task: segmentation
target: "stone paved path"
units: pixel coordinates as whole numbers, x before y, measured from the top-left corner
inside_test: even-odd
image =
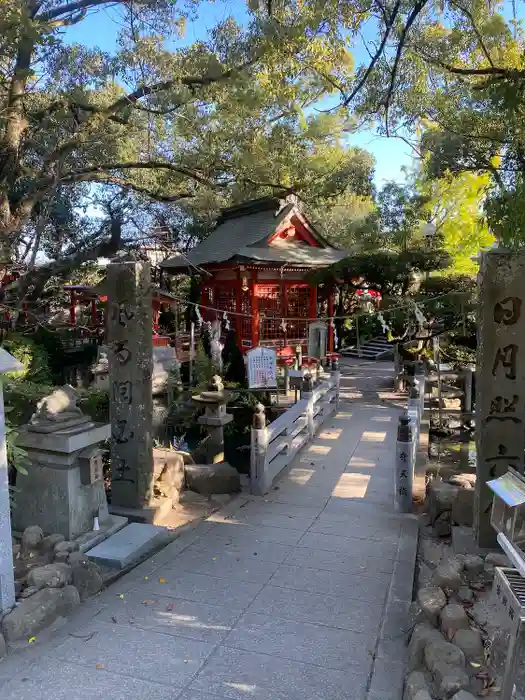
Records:
[[[401,695],[408,604],[411,598],[417,527],[415,519],[393,515],[393,465],[398,408],[379,388],[390,370],[386,364],[363,363],[348,369],[355,377],[344,379],[340,411],[321,431],[315,441],[300,453],[278,488],[264,498],[239,498],[224,510],[185,534],[87,604],[63,628],[42,637],[28,649],[0,663],[0,697],[4,700],[128,700],[398,700]]]

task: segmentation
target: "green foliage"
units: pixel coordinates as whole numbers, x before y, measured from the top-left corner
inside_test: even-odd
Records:
[[[106,423],[109,422],[109,394],[107,391],[97,390],[89,390],[89,391],[81,393],[78,405],[85,414],[89,416],[93,421]]]
[[[333,283],[342,280],[352,287],[359,288],[365,283],[369,288],[379,291],[384,295],[394,295],[399,296],[406,295],[411,289],[415,282],[415,276],[424,272],[447,268],[450,264],[451,259],[449,253],[441,249],[433,250],[415,249],[398,252],[386,250],[373,251],[356,254],[314,274],[312,278],[318,282]]]
[[[23,364],[24,369],[17,372],[10,373],[7,377],[14,379],[22,379],[32,382],[46,384],[52,383],[52,374],[50,366],[50,356],[45,346],[37,342],[36,339],[30,336],[18,334],[11,334],[3,341],[2,345],[5,349]]]
[[[485,211],[488,223],[497,238],[506,248],[513,249],[521,247],[525,244],[525,185],[524,174],[517,178],[515,183],[503,191],[494,190],[485,202]]]
[[[484,201],[489,188],[490,178],[488,173],[480,174],[464,172],[454,176],[449,174],[439,179],[424,178],[419,181],[418,188],[425,200],[422,210],[427,218],[433,223],[445,249],[452,255],[452,268],[459,273],[474,273],[477,267],[476,262],[472,259],[482,250],[491,246],[495,238],[490,232],[482,215]],[[496,233],[494,226],[491,225],[492,232]]]

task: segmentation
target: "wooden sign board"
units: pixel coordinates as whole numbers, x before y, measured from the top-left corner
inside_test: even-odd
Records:
[[[247,357],[248,381],[250,389],[277,388],[277,354],[274,349],[262,347],[257,347],[246,353]]]

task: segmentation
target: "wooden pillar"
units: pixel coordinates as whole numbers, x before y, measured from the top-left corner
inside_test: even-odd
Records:
[[[243,325],[242,321],[243,319],[241,315],[242,309],[242,288],[241,290],[242,280],[241,272],[240,268],[237,268],[236,273],[235,303],[236,316],[235,319],[235,326],[237,338],[238,347],[242,350],[242,329]]]
[[[73,326],[77,325],[76,324],[76,295],[75,290],[71,290],[70,293],[70,324]]]
[[[252,273],[250,285],[251,300],[252,322],[252,347],[255,348],[259,343],[259,313],[257,293],[257,271],[252,269]]]
[[[91,323],[93,326],[97,325],[97,300],[92,298],[91,303]]]
[[[282,314],[284,319],[287,319],[288,315],[288,284],[285,280],[283,283],[282,304]],[[287,325],[284,335],[284,345],[287,346],[287,339],[289,331]]]
[[[310,320],[314,322],[317,317],[317,285],[310,285],[310,307],[309,312]]]
[[[334,293],[333,288],[329,291],[328,302],[328,315],[329,319],[328,336],[328,350],[332,353],[335,349],[334,326],[334,322],[333,318],[334,314]]]

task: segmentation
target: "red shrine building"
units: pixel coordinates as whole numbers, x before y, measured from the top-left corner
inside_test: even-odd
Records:
[[[307,218],[295,199],[260,198],[223,210],[212,233],[186,255],[177,255],[161,263],[162,274],[185,274],[198,275],[200,282],[200,314],[205,321],[212,321],[228,315],[230,327],[235,329],[240,346],[243,351],[259,345],[277,347],[301,345],[308,349],[311,327],[316,321],[328,324],[326,349],[333,350],[334,336],[330,320],[334,313],[333,289],[311,283],[307,278],[311,271],[334,264],[347,256],[348,252],[335,248],[319,233]]]

